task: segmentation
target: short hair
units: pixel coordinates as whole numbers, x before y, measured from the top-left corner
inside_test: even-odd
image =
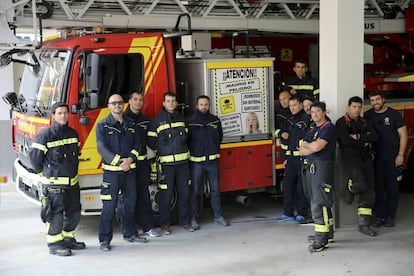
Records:
[[[363,102],[362,98],[358,96],[355,96],[351,97],[348,101],[348,106],[349,106],[353,103],[358,103],[362,104]]]
[[[323,102],[316,101],[318,102],[314,102],[311,106],[311,108],[314,107],[320,108],[323,112],[326,112],[326,104]]]
[[[175,93],[171,91],[168,91],[164,93],[163,97],[163,101],[165,101],[167,96],[168,96],[172,97],[177,98],[177,97],[176,93]]]
[[[300,63],[305,65],[306,66],[307,66],[307,62],[303,59],[297,59],[296,61],[295,59],[294,65],[295,67],[297,63]]]
[[[368,96],[369,99],[374,96],[380,96],[383,100],[385,97],[385,95],[383,91],[371,91]]]
[[[144,97],[144,93],[142,92],[136,91],[134,91],[129,94],[129,99],[132,99],[133,95],[136,94],[140,95]]]
[[[207,99],[210,103],[210,98],[208,96],[204,95],[201,95],[197,97],[196,102],[198,105],[198,101],[201,99]]]
[[[307,100],[313,103],[314,101],[314,99],[310,97],[304,97],[302,101],[303,102]]]
[[[57,108],[64,107],[66,107],[69,112],[69,108],[68,104],[67,104],[63,102],[57,102],[53,104],[51,110],[51,114],[55,114]]]
[[[293,96],[292,94],[289,100],[290,101],[296,101],[300,103],[302,103],[302,100],[298,95],[294,94]]]

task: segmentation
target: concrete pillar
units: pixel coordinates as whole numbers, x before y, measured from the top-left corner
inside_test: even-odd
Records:
[[[355,95],[363,97],[363,62],[364,8],[364,1],[358,0],[320,0],[320,7],[320,99],[326,102],[328,111],[328,115],[334,122],[345,113],[348,99]],[[344,187],[346,180],[341,169],[340,156],[338,155],[337,164],[335,190],[336,195],[335,218],[336,227],[352,224],[356,222],[357,214],[356,205],[349,206],[344,203],[340,196]]]

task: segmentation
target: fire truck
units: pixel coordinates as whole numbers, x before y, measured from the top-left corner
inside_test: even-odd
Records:
[[[406,19],[405,23],[406,33],[402,34],[397,34],[365,35],[365,42],[372,47],[372,63],[365,64],[365,73],[364,80],[366,97],[372,91],[381,91],[385,93],[387,105],[392,107],[400,112],[405,120],[408,132],[408,142],[405,154],[405,165],[406,169],[404,172],[403,185],[410,190],[413,190],[410,184],[414,179],[414,112],[414,33],[414,8],[410,7],[405,10]]]
[[[95,130],[98,122],[110,113],[106,103],[110,95],[118,92],[127,102],[129,93],[136,91],[144,93],[145,103],[142,112],[151,118],[158,114],[162,106],[163,94],[167,91],[176,92],[181,111],[188,116],[195,107],[195,100],[199,94],[211,97],[211,112],[217,114],[222,120],[224,139],[221,149],[220,167],[221,171],[220,190],[224,192],[245,191],[259,191],[275,185],[275,145],[272,135],[274,130],[273,113],[273,58],[234,58],[230,55],[215,55],[210,52],[198,55],[177,51],[174,43],[175,37],[166,35],[160,32],[146,33],[102,33],[73,35],[46,41],[38,49],[28,52],[30,57],[25,63],[19,93],[6,93],[3,98],[11,107],[13,135],[12,141],[17,157],[14,163],[13,174],[18,191],[38,203],[42,184],[39,175],[32,170],[32,164],[28,157],[32,142],[36,135],[51,124],[51,107],[55,102],[62,101],[68,104],[70,109],[69,125],[78,131],[81,143],[81,153],[79,157],[79,180],[82,210],[82,215],[98,215],[101,209],[100,188],[102,177],[102,159],[97,151]],[[14,61],[22,62],[12,56],[22,51],[13,50],[1,56],[2,66]],[[158,187],[153,181],[150,191],[154,211],[158,210]],[[258,127],[254,133],[248,130],[252,128],[247,122],[248,116],[254,116]]]

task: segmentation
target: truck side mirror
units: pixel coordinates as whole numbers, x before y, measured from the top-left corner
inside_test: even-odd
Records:
[[[90,120],[89,118],[85,116],[81,116],[79,120],[80,124],[83,125],[88,125],[90,121]]]
[[[89,79],[87,83],[88,83],[88,88],[92,91],[98,91],[99,87],[98,88],[99,82],[99,55],[94,53],[92,53],[88,55],[87,63],[88,73],[88,77]]]

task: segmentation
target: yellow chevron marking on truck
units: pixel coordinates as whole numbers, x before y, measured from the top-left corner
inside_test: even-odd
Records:
[[[110,113],[110,112],[109,108],[103,108],[99,113],[99,114],[87,138],[86,139],[84,144],[82,148],[82,153],[81,157],[84,158],[89,157],[86,155],[93,155],[89,162],[80,162],[79,167],[80,175],[82,170],[89,169],[98,169],[101,162],[101,156],[97,153],[96,142],[96,128],[98,123]],[[85,174],[87,173],[83,173],[81,174]]]
[[[147,38],[134,38],[131,43],[130,47],[128,51],[130,53],[140,53],[144,56],[144,60],[145,64],[144,73],[145,93],[147,92],[152,84],[155,72],[156,73],[163,58],[165,53],[163,43],[162,45],[161,37],[149,37]]]

